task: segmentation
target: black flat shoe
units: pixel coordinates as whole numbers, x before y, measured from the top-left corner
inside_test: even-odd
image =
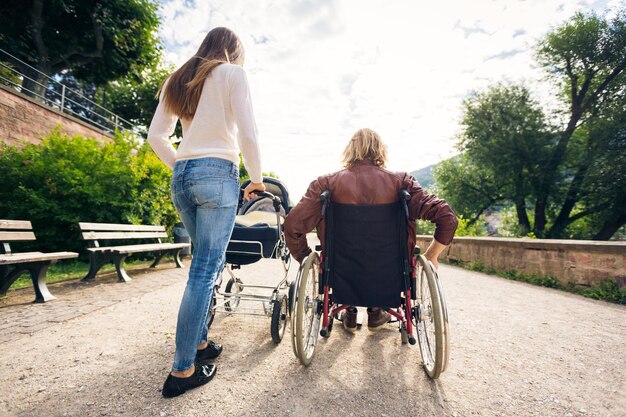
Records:
[[[199,350],[197,351],[196,360],[198,361],[205,362],[205,361],[217,358],[221,353],[223,349],[221,345],[209,340],[208,345],[205,349]]]
[[[174,375],[169,374],[164,384],[162,391],[163,397],[170,398],[178,396],[189,390],[203,385],[209,382],[215,375],[217,370],[217,366],[213,364],[202,364],[196,363],[194,373],[190,376],[185,378],[172,376]]]

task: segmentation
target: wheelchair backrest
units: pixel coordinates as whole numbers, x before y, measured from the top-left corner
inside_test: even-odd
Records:
[[[327,207],[326,217],[325,260],[328,264],[327,272],[329,284],[333,291],[333,302],[360,306],[393,308],[400,305],[400,295],[404,288],[407,244],[406,219],[402,202],[378,205],[344,205],[330,202]]]

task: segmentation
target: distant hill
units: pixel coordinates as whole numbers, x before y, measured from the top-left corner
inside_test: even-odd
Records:
[[[415,171],[412,171],[410,174],[419,182],[421,186],[427,189],[431,188],[435,183],[433,175],[433,171],[437,164],[431,165]]]

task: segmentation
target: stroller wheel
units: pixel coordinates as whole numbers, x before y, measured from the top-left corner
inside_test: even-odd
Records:
[[[406,344],[409,342],[406,325],[405,324],[401,322],[400,327],[401,338],[401,342],[402,344]]]
[[[216,296],[215,292],[217,291],[217,288],[215,288],[212,296],[208,314],[209,314],[209,318],[207,326],[209,330],[213,322],[215,316],[216,304]]]
[[[225,288],[224,297],[226,300],[224,306],[226,311],[235,311],[239,305],[240,301],[240,297],[236,295],[242,291],[243,285],[242,281],[237,278],[230,278]]]
[[[287,316],[288,310],[288,299],[285,294],[280,300],[272,300],[271,334],[273,342],[276,344],[280,343],[285,333]]]

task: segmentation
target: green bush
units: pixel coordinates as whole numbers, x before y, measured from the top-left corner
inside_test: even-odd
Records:
[[[13,246],[21,250],[69,251],[84,252],[85,242],[80,239],[77,222],[91,222],[159,224],[166,225],[170,233],[178,218],[171,201],[169,190],[171,172],[150,150],[147,144],[142,145],[131,138],[117,135],[109,142],[101,143],[94,139],[77,136],[69,137],[57,129],[39,144],[27,144],[21,148],[0,144],[0,176],[3,182],[0,192],[0,219],[31,220],[38,241]]]
[[[483,236],[487,236],[486,227],[486,223],[484,219],[480,219],[474,223],[470,225],[470,220],[463,217],[464,216],[459,216],[458,221],[458,226],[454,236],[467,236],[474,237]]]

